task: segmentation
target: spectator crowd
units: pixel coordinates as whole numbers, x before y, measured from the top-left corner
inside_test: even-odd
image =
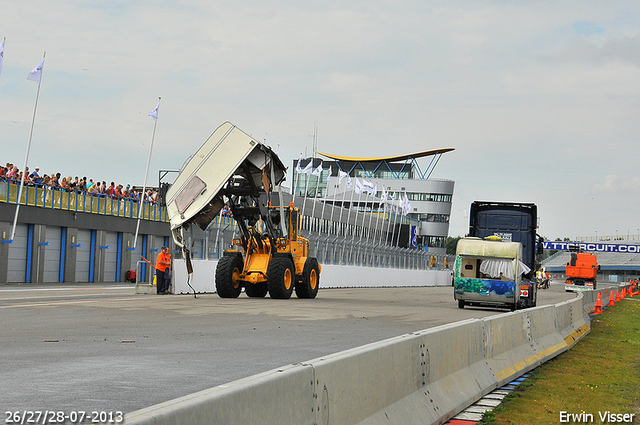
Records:
[[[24,184],[31,186],[40,186],[52,188],[70,192],[87,193],[92,195],[122,199],[140,200],[142,190],[133,188],[129,185],[116,184],[112,181],[109,186],[105,181],[94,180],[86,177],[70,176],[66,177],[61,175],[61,173],[44,174],[40,174],[40,170],[37,166],[32,173],[27,166],[24,171],[20,171],[16,165],[7,162],[6,166],[0,167],[0,182],[7,182],[16,184],[20,184],[24,175]],[[154,189],[147,189],[143,200],[159,205],[159,201],[158,191]]]

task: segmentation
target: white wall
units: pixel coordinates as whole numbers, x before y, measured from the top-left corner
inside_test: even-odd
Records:
[[[429,286],[451,286],[451,270],[413,270],[333,265],[321,265],[320,288],[374,287]],[[185,261],[176,259],[174,263],[172,280],[175,294],[194,293],[215,293],[215,271],[218,261],[192,260],[194,272],[189,283],[193,289],[188,286]]]

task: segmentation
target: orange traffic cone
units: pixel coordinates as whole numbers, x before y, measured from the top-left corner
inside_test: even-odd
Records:
[[[595,309],[593,314],[596,315],[601,314],[602,312],[601,296],[600,291],[598,294],[597,301],[595,305]]]
[[[626,297],[626,288],[625,290],[624,286],[620,292],[621,292],[620,298],[623,299]]]
[[[614,299],[614,295],[612,290],[610,294],[610,298],[609,302],[608,307],[614,306],[615,304]]]
[[[616,295],[615,302],[619,302],[620,300],[619,290],[617,288],[616,291]]]

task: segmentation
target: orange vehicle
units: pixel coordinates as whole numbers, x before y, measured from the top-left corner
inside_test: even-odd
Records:
[[[597,282],[597,273],[600,269],[600,267],[597,263],[597,258],[595,254],[580,252],[571,252],[570,262],[566,266],[566,275],[565,290],[568,291],[591,290],[595,290]]]

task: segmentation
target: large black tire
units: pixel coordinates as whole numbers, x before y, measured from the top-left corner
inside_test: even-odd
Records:
[[[463,309],[464,309],[465,305],[465,301],[463,300],[458,300],[458,308]]]
[[[267,284],[270,297],[276,299],[289,299],[293,292],[295,284],[295,271],[293,262],[289,257],[283,256],[275,256],[272,259],[268,267],[267,274]]]
[[[318,292],[319,284],[320,272],[317,259],[312,257],[308,257],[305,262],[301,279],[302,280],[295,285],[295,291],[298,298],[308,298],[312,299],[316,297]]]
[[[216,273],[215,277],[217,294],[222,298],[236,298],[241,294],[242,284],[237,279],[238,275],[241,274],[244,266],[241,256],[235,255],[230,256],[223,256],[219,261],[216,269]]]
[[[245,292],[248,297],[257,298],[264,298],[268,291],[267,282],[262,282],[257,284],[247,283],[245,285]]]

